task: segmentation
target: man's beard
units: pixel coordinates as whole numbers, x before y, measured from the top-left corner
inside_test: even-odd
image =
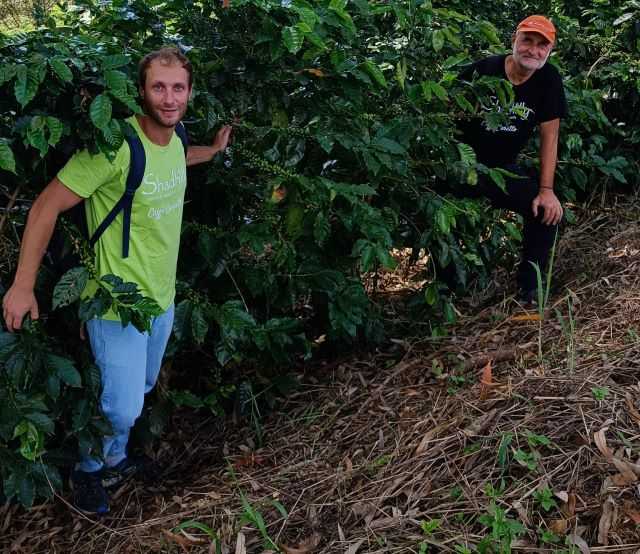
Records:
[[[539,70],[545,65],[551,53],[551,48],[548,52],[544,59],[540,60],[533,60],[537,65],[534,69],[522,63],[522,58],[517,52],[515,43],[512,48],[512,54],[514,59],[518,60],[518,63],[529,69]]]
[[[176,124],[180,121],[186,112],[186,108],[181,112],[177,122],[172,124],[168,124],[164,121],[162,119],[158,111],[148,104],[146,100],[143,100],[143,109],[146,115],[159,125],[165,128],[174,128]]]

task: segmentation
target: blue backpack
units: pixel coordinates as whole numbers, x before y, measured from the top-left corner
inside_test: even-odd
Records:
[[[84,202],[81,202],[65,213],[66,218],[77,227],[93,248],[102,235],[119,214],[123,213],[122,257],[127,258],[129,254],[129,248],[132,206],[135,193],[141,184],[144,176],[146,165],[146,156],[142,142],[136,132],[131,128],[124,134],[130,150],[130,164],[124,193],[92,235],[89,235]],[[61,275],[68,270],[80,264],[79,256],[69,249],[68,242],[64,234],[56,230],[50,242],[45,260],[47,264],[57,275]],[[174,129],[183,146],[186,158],[188,144],[188,137],[184,125],[180,122]]]
[[[137,132],[125,134],[125,139],[129,145],[131,156],[129,170],[124,194],[114,206],[89,239],[92,249],[101,236],[122,210],[123,213],[123,229],[122,258],[128,258],[132,206],[135,193],[141,183],[145,173],[146,159],[144,148]],[[180,122],[175,128],[175,132],[182,142],[186,158],[188,144],[188,137],[184,125]]]

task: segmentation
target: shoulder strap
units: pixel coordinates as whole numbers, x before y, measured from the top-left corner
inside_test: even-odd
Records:
[[[183,123],[179,122],[175,128],[175,133],[180,139],[182,143],[185,154],[185,158],[186,156],[189,142],[187,132],[185,127]]]
[[[93,247],[100,237],[122,210],[123,213],[123,230],[122,257],[127,259],[129,251],[129,243],[132,205],[134,196],[142,181],[144,175],[146,163],[146,157],[143,145],[137,133],[125,133],[125,139],[129,145],[130,153],[130,165],[124,194],[111,210],[95,231],[90,240],[91,247]]]

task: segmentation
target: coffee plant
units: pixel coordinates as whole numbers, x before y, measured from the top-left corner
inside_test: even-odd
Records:
[[[521,236],[516,221],[494,214],[482,201],[457,199],[443,191],[475,186],[481,176],[502,184],[504,172],[478,164],[473,149],[459,141],[457,122],[477,115],[482,101],[491,94],[505,107],[513,97],[510,85],[497,79],[458,80],[458,73],[469,61],[507,49],[513,27],[525,15],[542,11],[540,4],[514,0],[499,5],[475,0],[389,2],[382,0],[231,0],[229,7],[218,0],[78,0],[39,10],[28,31],[6,30],[0,36],[0,191],[6,202],[0,219],[1,283],[6,290],[16,264],[20,237],[31,201],[79,147],[110,154],[123,143],[124,118],[139,111],[135,67],[143,53],[168,43],[186,50],[195,67],[194,92],[185,123],[193,143],[207,143],[222,123],[235,125],[232,147],[212,163],[190,169],[179,269],[174,335],[167,355],[174,357],[171,397],[183,405],[219,407],[230,394],[238,368],[260,366],[260,383],[283,384],[281,367],[312,355],[320,338],[332,345],[382,339],[382,322],[362,283],[367,276],[395,266],[392,249],[410,249],[413,259],[427,255],[426,284],[415,306],[437,334],[455,317],[452,295],[443,281],[442,268],[452,266],[461,288],[488,280],[494,267],[513,256]],[[41,317],[16,335],[0,332],[0,477],[5,495],[28,506],[61,485],[60,472],[109,429],[98,412],[99,376],[85,344],[78,337],[79,322],[116,305],[125,319],[143,328],[155,305],[137,294],[135,286],[109,276],[93,300],[74,302],[91,266],[89,255],[83,266],[61,276],[60,266],[44,264],[37,286]],[[564,74],[571,116],[562,126],[557,186],[565,200],[577,200],[598,186],[632,186],[637,173],[640,20],[637,1],[568,3],[548,0],[543,8],[558,24],[560,42],[550,61]],[[523,156],[527,164],[537,165],[535,141]],[[500,114],[489,113],[489,124],[500,123]],[[63,240],[70,226],[63,222],[59,233]]]

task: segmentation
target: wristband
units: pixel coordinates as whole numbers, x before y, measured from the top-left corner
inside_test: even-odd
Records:
[[[545,186],[540,186],[539,189],[542,190],[542,189],[551,190],[553,191],[553,187]]]

